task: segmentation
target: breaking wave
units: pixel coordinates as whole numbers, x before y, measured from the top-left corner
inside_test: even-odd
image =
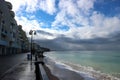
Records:
[[[60,79],[61,80],[120,80],[120,78],[115,77],[108,74],[103,73],[92,68],[93,67],[88,67],[75,64],[67,62],[62,62],[55,60],[51,59],[53,58],[47,57],[46,56],[45,61],[46,65],[48,66],[52,73],[54,75]]]

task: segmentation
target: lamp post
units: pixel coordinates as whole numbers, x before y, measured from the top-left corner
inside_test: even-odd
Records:
[[[36,31],[34,30],[30,30],[29,35],[31,35],[31,61],[32,63],[32,59],[33,49],[33,35],[36,35]]]

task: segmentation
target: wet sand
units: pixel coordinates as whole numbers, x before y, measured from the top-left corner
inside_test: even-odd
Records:
[[[44,68],[50,80],[59,80],[56,76],[52,75],[52,74],[49,68],[45,65],[44,64]]]
[[[77,79],[77,80],[84,80],[84,78],[79,74],[73,71],[69,71],[68,69],[58,69],[59,68],[54,66],[51,68],[49,65],[45,66],[45,69],[48,74],[48,76],[49,76],[50,80],[76,80]],[[52,71],[50,71],[52,69]],[[54,75],[52,73],[54,73]],[[52,68],[53,68],[53,69]]]
[[[90,67],[80,66],[79,66],[69,63],[54,62],[52,59],[48,58],[46,58],[45,61],[46,64],[51,71],[51,73],[58,77],[60,80],[77,80],[75,79],[80,80],[120,80],[120,79],[115,77],[108,74],[103,73],[99,71],[97,71]],[[52,80],[54,80],[53,78]]]

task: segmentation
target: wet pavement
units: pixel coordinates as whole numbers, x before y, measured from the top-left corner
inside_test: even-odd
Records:
[[[25,60],[18,65],[12,69],[7,72],[2,78],[3,79],[0,79],[1,80],[35,80],[35,71],[34,73],[35,70],[34,63],[31,64],[31,61]]]
[[[22,55],[24,56],[22,60],[20,56],[19,55],[20,60],[19,58],[20,62],[18,62],[16,58],[12,60],[16,60],[14,61],[15,63],[13,64],[16,64],[1,75],[3,76],[0,76],[0,80],[36,80],[35,67],[35,63],[34,65],[35,61],[35,57],[33,55],[32,59],[33,58],[32,62],[29,60],[27,60],[27,54]],[[52,74],[48,67],[45,65],[43,65],[44,68],[50,80],[60,80],[58,78],[53,75]],[[6,63],[10,64],[12,62],[9,61]],[[7,59],[9,60],[8,57]],[[3,64],[5,63],[1,63]],[[3,66],[5,65],[1,65]]]
[[[22,62],[20,61],[24,61],[22,60],[26,59],[27,55],[27,53],[23,53],[21,54],[17,54],[5,56],[0,56],[0,77],[7,71],[13,67],[14,66],[20,63]]]

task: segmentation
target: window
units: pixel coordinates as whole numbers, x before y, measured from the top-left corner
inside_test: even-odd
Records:
[[[2,24],[5,24],[5,21],[3,19]]]
[[[0,9],[0,15],[4,14],[3,13]]]
[[[0,27],[1,25],[2,15],[3,13],[0,9]]]
[[[3,13],[0,9],[0,22],[1,22],[3,14]]]

